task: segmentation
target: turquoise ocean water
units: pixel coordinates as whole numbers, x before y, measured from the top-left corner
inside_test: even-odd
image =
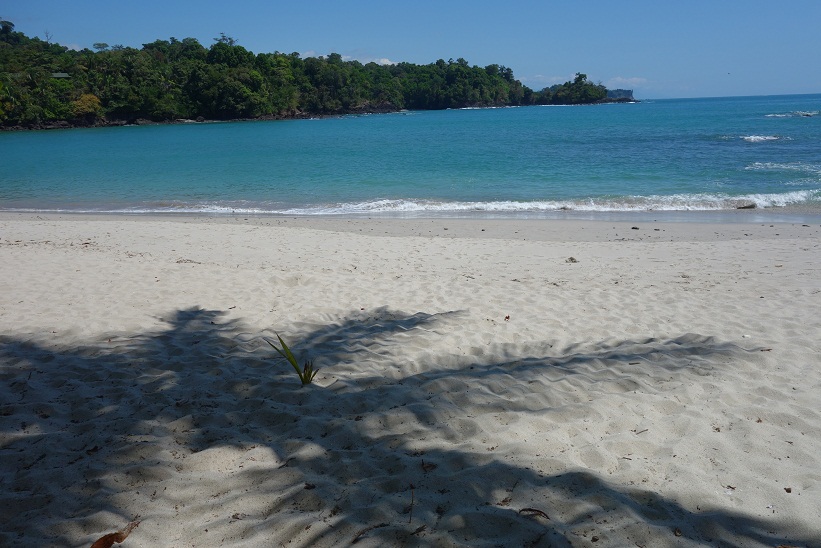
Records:
[[[534,107],[416,112],[306,120],[185,124],[0,133],[0,210],[155,213],[178,212],[309,215],[328,214],[419,216],[431,215],[546,216],[560,212],[682,211],[731,210],[754,203],[757,211],[821,213],[821,95],[643,101],[638,103],[574,107]]]

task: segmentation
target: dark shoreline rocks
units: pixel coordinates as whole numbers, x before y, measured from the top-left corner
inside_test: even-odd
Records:
[[[0,131],[24,131],[89,128],[153,125],[171,125],[189,123],[204,123],[250,121],[268,121],[333,118],[349,115],[389,114],[404,111],[391,104],[365,105],[361,107],[348,109],[334,113],[312,113],[299,111],[283,114],[273,114],[250,118],[218,119],[208,119],[200,116],[195,119],[185,119],[153,120],[142,118],[138,118],[127,120],[97,118],[99,119],[58,120],[26,125],[0,125]],[[618,103],[635,103],[639,100],[624,98],[606,98],[592,103],[581,104],[579,106]],[[464,105],[464,108],[490,108],[495,105]]]
[[[110,127],[156,125],[171,125],[191,123],[204,123],[250,121],[264,121],[287,120],[322,118],[330,118],[354,114],[381,114],[400,111],[396,110],[368,109],[370,110],[355,110],[331,114],[315,114],[302,112],[285,115],[266,115],[254,118],[216,119],[207,119],[201,116],[194,119],[152,120],[143,118],[137,118],[132,120],[114,119],[99,119],[92,122],[80,121],[59,120],[27,125],[14,125],[10,126],[0,125],[0,131],[26,131]]]

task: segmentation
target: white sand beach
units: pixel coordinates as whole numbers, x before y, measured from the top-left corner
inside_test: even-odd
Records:
[[[0,540],[2,546],[85,546],[137,519],[140,523],[120,546],[553,546],[820,546],[821,529],[821,226],[817,224],[624,222],[576,220],[318,219],[48,215],[2,213],[0,221]],[[302,387],[293,369],[265,342],[277,334],[320,371],[311,385]]]

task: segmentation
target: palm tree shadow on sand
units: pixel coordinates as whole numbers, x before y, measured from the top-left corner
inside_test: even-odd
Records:
[[[615,485],[586,470],[545,471],[480,447],[486,433],[477,414],[497,413],[511,420],[533,420],[571,402],[592,381],[614,391],[640,388],[625,365],[638,362],[658,372],[686,371],[698,356],[743,356],[744,349],[703,336],[687,335],[668,340],[621,341],[577,346],[557,355],[517,355],[514,346],[504,361],[424,351],[436,338],[458,329],[459,313],[409,314],[386,309],[354,312],[337,321],[284,336],[296,353],[312,355],[321,370],[313,386],[301,387],[292,370],[272,352],[259,331],[212,310],[187,309],[169,315],[165,331],[119,336],[80,346],[56,346],[47,342],[0,337],[0,388],[2,395],[0,465],[4,488],[0,498],[0,542],[75,545],[119,528],[139,514],[143,520],[132,541],[166,545],[222,543],[271,544],[274,540],[300,546],[333,546],[345,541],[365,545],[573,545],[611,538],[651,539],[669,546],[682,542],[733,545],[818,544],[820,539],[807,530],[774,529],[771,523],[727,510],[693,511],[653,491]],[[174,538],[161,538],[151,522],[173,523]]]

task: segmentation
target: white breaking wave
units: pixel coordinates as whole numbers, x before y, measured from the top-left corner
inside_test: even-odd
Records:
[[[749,136],[741,136],[741,140],[742,139],[748,142],[754,143],[770,141],[778,140],[781,138],[777,136],[768,135],[764,136],[760,135],[751,135]]]
[[[808,164],[796,162],[792,163],[764,162],[756,162],[746,167],[743,169],[750,171],[788,171],[804,173],[811,175],[821,176],[821,165],[817,164]]]
[[[821,188],[774,194],[751,194],[736,196],[713,194],[689,194],[587,198],[583,199],[531,201],[489,201],[485,202],[390,199],[335,204],[282,207],[275,204],[234,203],[186,203],[140,206],[124,208],[80,208],[76,209],[48,208],[41,209],[13,208],[15,212],[43,212],[154,214],[276,215],[314,216],[331,215],[408,214],[415,215],[451,213],[456,214],[482,213],[491,214],[543,213],[566,211],[591,212],[691,211],[717,211],[751,207],[768,208],[807,204],[821,208]]]
[[[769,114],[765,117],[781,118],[800,117],[813,117],[821,114],[821,111],[792,111],[794,112],[785,113]]]
[[[740,196],[732,196],[713,194],[681,194],[666,196],[637,196],[592,198],[575,200],[539,201],[494,201],[484,202],[409,200],[382,200],[288,209],[270,213],[293,215],[333,215],[383,213],[462,213],[475,212],[498,213],[528,213],[566,211],[601,212],[642,211],[707,211],[728,210],[752,206],[759,208],[780,207],[821,200],[821,189],[774,194],[751,194]]]

